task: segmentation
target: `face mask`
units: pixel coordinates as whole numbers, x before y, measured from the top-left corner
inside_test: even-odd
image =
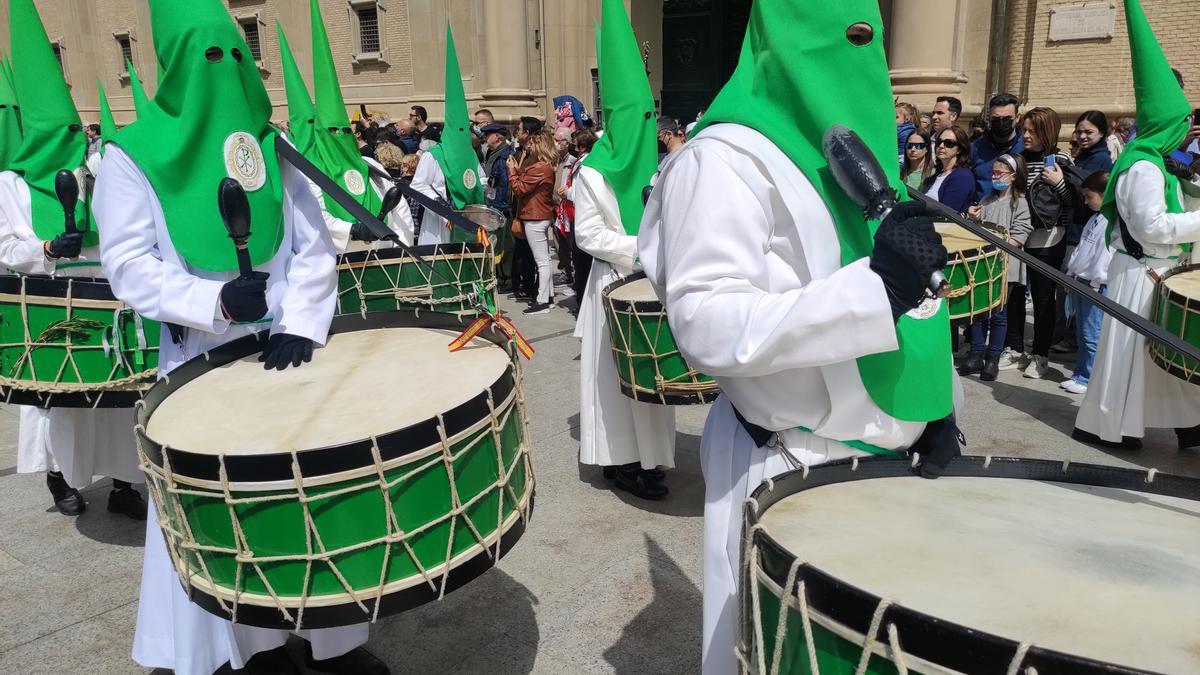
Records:
[[[1012,183],[998,180],[993,180],[992,185],[994,190],[998,192],[1003,192],[1008,190]]]
[[[990,125],[990,132],[993,137],[1002,140],[1006,140],[1012,135],[1014,128],[1014,120],[1007,118],[996,118],[991,120]]]

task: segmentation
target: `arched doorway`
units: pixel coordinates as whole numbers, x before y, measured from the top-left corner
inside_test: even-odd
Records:
[[[693,120],[697,112],[706,108],[731,75],[736,65],[747,26],[752,0],[663,0],[663,73],[662,112],[664,116],[678,118],[686,124]]]

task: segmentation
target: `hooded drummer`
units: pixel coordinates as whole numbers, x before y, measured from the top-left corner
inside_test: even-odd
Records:
[[[1152,318],[1157,278],[1180,264],[1180,257],[1200,236],[1200,181],[1192,168],[1163,160],[1182,144],[1192,124],[1190,107],[1137,0],[1125,0],[1137,106],[1138,135],[1121,154],[1113,168],[1101,210],[1110,224],[1110,240],[1116,251],[1109,269],[1108,296],[1143,317]],[[1146,339],[1108,316],[1104,318],[1092,379],[1078,415],[1073,436],[1080,441],[1127,449],[1139,448],[1146,428],[1175,428],[1180,450],[1200,446],[1200,388],[1164,371],[1147,358]]]
[[[309,180],[277,158],[270,101],[250,52],[223,4],[217,0],[193,0],[183,12],[173,0],[150,0],[154,44],[162,71],[155,99],[138,121],[122,130],[107,147],[93,208],[101,231],[102,263],[117,296],[141,315],[163,322],[160,375],[228,341],[268,329],[271,335],[262,357],[268,370],[302,366],[325,341],[336,303],[335,251]],[[148,521],[142,583],[133,657],[142,666],[172,669],[181,675],[208,675],[225,664],[254,673],[298,673],[283,647],[289,632],[231,624],[191,603],[181,585],[154,517]],[[345,673],[387,673],[387,666],[361,648],[369,636],[366,624],[302,632],[311,671]],[[216,200],[218,183],[228,176],[243,186],[249,202],[252,229],[248,247],[256,277],[240,280],[235,252],[224,228]]]
[[[844,124],[858,132],[895,187],[902,187],[896,164],[893,102],[877,1],[845,0],[836,3],[756,0],[741,58],[735,73],[705,115],[692,142],[669,158],[648,204],[639,239],[640,259],[665,306],[678,345],[692,367],[716,377],[723,393],[709,414],[700,449],[706,487],[704,550],[704,673],[736,673],[737,587],[743,502],[765,477],[842,458],[888,455],[915,448],[944,462],[958,452],[948,312],[944,302],[925,298],[931,274],[942,267],[947,255],[927,213],[917,204],[901,204],[882,224],[868,220],[832,179],[822,152],[822,135],[833,124]],[[941,466],[927,461],[922,474],[935,477]],[[830,106],[832,100],[854,101],[852,106]]]
[[[629,19],[620,0],[604,0],[600,52],[600,71],[605,133],[585,160],[574,181],[571,197],[575,206],[575,236],[578,247],[595,258],[580,305],[575,337],[581,337],[580,463],[602,466],[618,488],[645,499],[663,499],[668,493],[661,470],[675,467],[675,413],[672,407],[639,402],[622,395],[612,355],[610,330],[603,305],[603,289],[638,270],[637,236],[643,210],[642,194],[657,169],[657,132],[654,104],[644,66]]]
[[[450,205],[455,209],[485,203],[484,174],[472,142],[471,120],[469,114],[452,32],[447,25],[446,83],[446,96],[445,125],[440,142],[421,155],[411,183],[412,188],[430,198]],[[426,209],[423,217],[418,243],[423,246],[453,242],[455,234],[447,220]],[[460,231],[458,237],[468,236]]]
[[[394,185],[381,165],[361,155],[352,132],[325,27],[317,1],[312,0],[310,7],[316,105],[310,97],[282,28],[278,26],[289,112],[289,139],[305,157],[349,194],[371,214],[380,214],[384,196]],[[339,253],[362,248],[376,240],[370,230],[333,199],[314,186],[314,191],[321,203],[325,224]],[[382,218],[404,245],[413,246],[415,231],[411,210],[402,197],[397,206]]]
[[[87,145],[78,113],[32,0],[12,0],[9,9],[13,40],[14,100],[22,100],[21,140],[0,175],[0,266],[22,274],[103,279],[96,230],[92,223],[84,189],[74,211],[78,231],[66,233],[64,210],[55,193],[55,180],[59,171],[68,170],[82,177]],[[20,414],[17,469],[22,473],[47,471],[47,484],[58,511],[71,517],[83,513],[87,504],[77,489],[88,486],[98,474],[114,479],[108,500],[107,509],[139,520],[146,517],[146,502],[130,484],[143,481],[129,432],[133,422],[131,410],[59,408],[46,409],[23,406]],[[6,123],[3,117],[13,108],[0,109],[0,132],[12,130],[11,117]],[[0,147],[11,145],[11,136]]]

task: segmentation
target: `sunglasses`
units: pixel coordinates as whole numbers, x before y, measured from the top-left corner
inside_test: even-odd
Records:
[[[955,148],[959,147],[959,142],[954,139],[939,139],[938,143],[940,147],[951,148]]]
[[[908,143],[907,146],[908,149],[919,150],[923,150],[927,148],[927,143]]]

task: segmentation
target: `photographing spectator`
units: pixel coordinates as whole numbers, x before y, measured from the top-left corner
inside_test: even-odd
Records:
[[[1075,139],[1079,147],[1079,151],[1074,160],[1076,167],[1087,174],[1099,171],[1104,172],[1110,171],[1113,165],[1113,158],[1109,150],[1104,133],[1108,128],[1108,119],[1103,112],[1092,110],[1083,113],[1077,120],[1075,127]]]
[[[965,213],[973,201],[975,189],[974,175],[971,170],[971,149],[967,133],[959,126],[951,126],[937,133],[936,157],[937,165],[937,173],[927,178],[923,190],[927,196],[938,201],[959,213]]]
[[[902,177],[906,185],[915,190],[920,190],[922,186],[935,170],[935,164],[929,141],[930,135],[927,131],[917,130],[908,135],[902,166]]]
[[[932,111],[932,124],[934,132],[939,132],[946,129],[957,126],[958,121],[963,109],[960,99],[952,96],[941,96],[936,99],[935,105]]]
[[[1007,154],[1020,154],[1025,149],[1017,127],[1019,116],[1019,101],[1014,94],[1002,92],[992,96],[988,103],[987,118],[987,132],[972,143],[973,170],[975,176],[977,193],[982,200],[993,191],[993,166],[998,158]]]

